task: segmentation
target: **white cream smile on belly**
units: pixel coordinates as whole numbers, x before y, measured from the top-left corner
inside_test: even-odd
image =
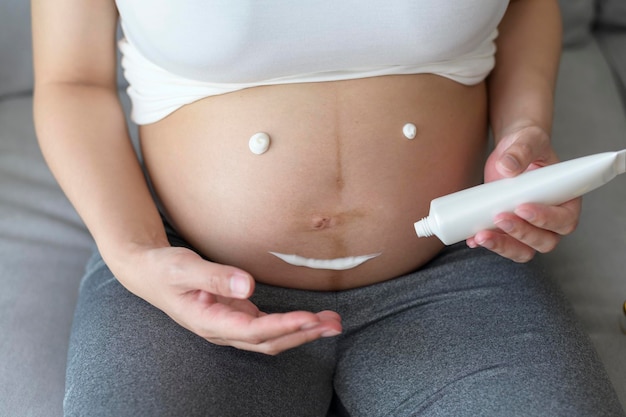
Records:
[[[381,255],[381,253],[332,259],[314,259],[302,257],[294,254],[285,254],[274,252],[268,252],[271,254],[279,258],[285,262],[295,266],[302,266],[314,269],[343,270],[352,269],[371,259],[375,258]]]

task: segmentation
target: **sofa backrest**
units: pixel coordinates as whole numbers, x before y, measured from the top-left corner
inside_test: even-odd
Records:
[[[0,5],[0,96],[22,93],[32,91],[33,79],[31,44],[30,7],[30,0],[1,0]],[[564,42],[566,46],[579,44],[589,39],[593,23],[614,27],[620,27],[626,29],[626,0],[559,0],[564,23]],[[120,77],[120,85],[124,84]]]
[[[577,45],[585,42],[590,38],[593,21],[595,16],[596,0],[559,0],[563,22],[563,41],[565,46]]]
[[[4,96],[32,92],[33,84],[31,20],[30,15],[30,0],[0,0],[0,98]],[[118,84],[123,88],[126,84],[118,70]]]
[[[1,0],[0,5],[0,96],[32,90],[32,77],[33,79],[31,44],[30,7],[28,0]]]
[[[599,24],[622,29],[626,29],[626,0],[598,0],[597,3],[598,8],[597,13],[598,17],[597,18]]]
[[[626,30],[626,0],[559,0],[564,27],[564,46],[570,46],[580,44],[589,41],[593,27],[609,28],[622,30]]]

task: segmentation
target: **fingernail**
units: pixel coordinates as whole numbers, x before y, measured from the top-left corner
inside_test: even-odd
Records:
[[[507,171],[512,173],[517,172],[521,169],[521,166],[518,160],[512,156],[507,154],[506,154],[500,158],[499,163],[502,168]]]
[[[518,209],[514,211],[515,214],[525,220],[530,221],[534,219],[535,217],[535,213],[529,210],[523,209]]]
[[[512,231],[514,227],[514,225],[512,221],[508,220],[500,219],[502,220],[497,220],[495,223],[496,226],[505,232],[508,233]]]
[[[247,276],[240,273],[235,273],[231,276],[229,284],[232,296],[239,297],[243,298],[247,296],[249,292],[250,288],[249,280]]]
[[[341,332],[333,329],[334,330],[329,330],[322,333],[321,336],[326,338],[329,337],[333,337],[338,335],[342,333]]]

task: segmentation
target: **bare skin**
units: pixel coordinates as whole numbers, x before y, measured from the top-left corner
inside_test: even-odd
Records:
[[[443,246],[435,239],[417,239],[411,224],[427,213],[432,198],[478,183],[481,179],[486,147],[487,112],[485,84],[468,87],[434,75],[413,75],[338,82],[264,87],[208,98],[184,107],[165,119],[141,128],[142,148],[151,177],[169,217],[181,232],[204,256],[221,264],[236,265],[251,273],[257,281],[286,287],[314,290],[333,290],[351,288],[389,279],[415,269],[432,258]],[[356,267],[342,271],[292,266],[272,255],[271,251],[318,259],[333,259],[377,253],[382,254]],[[254,155],[248,148],[248,138],[258,131],[268,132],[272,138],[270,150],[262,155]],[[418,126],[419,136],[409,142],[401,130],[407,121]]]
[[[42,151],[57,180],[87,225],[111,271],[122,285],[209,342],[273,355],[322,337],[331,337],[341,332],[341,319],[335,311],[265,314],[249,301],[256,280],[299,288],[324,289],[348,288],[388,279],[422,265],[442,248],[435,239],[417,240],[410,224],[426,213],[430,198],[476,183],[480,177],[488,117],[497,146],[484,165],[485,180],[492,181],[558,161],[550,142],[554,85],[560,49],[560,23],[557,0],[512,0],[500,25],[495,69],[485,83],[469,88],[429,74],[299,86],[258,88],[200,101],[182,109],[162,121],[142,129],[142,141],[148,167],[174,225],[211,261],[188,249],[171,247],[128,136],[124,114],[117,98],[115,37],[117,13],[113,0],[32,0],[35,71],[35,123]],[[525,205],[498,217],[499,230],[481,231],[467,242],[470,247],[482,246],[519,263],[531,259],[536,252],[552,251],[561,237],[574,229],[580,213],[580,199],[558,206]],[[321,259],[383,253],[353,269],[341,272],[312,270],[291,266],[267,252],[293,253],[294,247],[302,257]],[[261,130],[270,133],[274,141],[268,153],[254,156],[247,148],[248,137]],[[417,138],[408,142],[401,130],[408,121],[418,126]]]

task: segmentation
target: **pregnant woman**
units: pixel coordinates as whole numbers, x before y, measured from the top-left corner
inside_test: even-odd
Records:
[[[325,416],[331,405],[349,416],[620,415],[619,404],[595,353],[559,293],[529,262],[536,252],[547,252],[575,228],[580,209],[579,199],[559,206],[524,205],[495,219],[498,229],[480,232],[465,243],[446,248],[435,238],[417,239],[412,224],[427,213],[431,199],[480,183],[519,174],[558,161],[549,141],[554,87],[560,48],[560,18],[556,0],[368,1],[134,0],[32,0],[36,82],[35,119],[42,150],[54,174],[98,243],[82,282],[68,356],[65,408],[66,416]],[[118,46],[133,106],[132,118],[139,126],[142,161],[138,161],[128,135],[115,84]],[[487,156],[487,129],[493,129],[495,149]],[[116,44],[115,33],[119,19],[125,36]]]

